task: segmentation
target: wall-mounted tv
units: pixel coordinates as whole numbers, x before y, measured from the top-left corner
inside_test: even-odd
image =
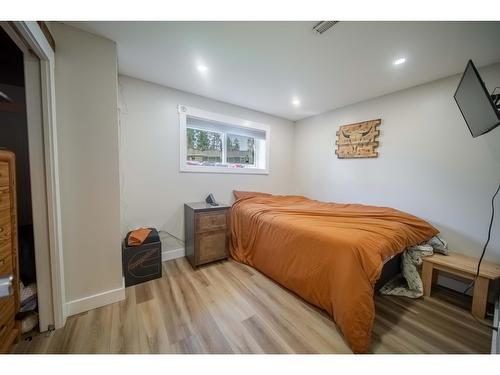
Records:
[[[477,137],[490,131],[500,124],[500,112],[496,104],[488,92],[472,60],[469,60],[454,96],[456,102],[466,122],[473,137]],[[498,102],[498,96],[494,96],[494,100]]]

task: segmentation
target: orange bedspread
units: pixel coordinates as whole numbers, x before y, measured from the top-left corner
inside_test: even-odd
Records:
[[[369,346],[374,317],[374,285],[380,276],[385,259],[401,252],[407,247],[427,240],[439,232],[434,227],[419,218],[391,208],[360,205],[327,203],[311,200],[301,196],[276,196],[259,193],[235,193],[237,200],[233,205],[231,219],[231,254],[234,259],[254,267],[311,303],[325,310],[333,317],[353,351],[357,353],[366,352]]]

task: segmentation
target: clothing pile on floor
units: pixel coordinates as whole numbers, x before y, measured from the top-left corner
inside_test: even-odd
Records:
[[[36,272],[34,246],[33,225],[22,225],[18,227],[19,241],[19,251],[20,287],[20,309],[15,318],[21,321],[22,333],[28,332],[34,329],[38,324],[37,288],[36,279]]]
[[[447,242],[439,236],[435,236],[428,241],[418,245],[409,247],[403,252],[401,260],[401,274],[392,279],[379,290],[380,294],[403,296],[411,298],[420,298],[423,294],[423,284],[418,270],[422,263],[422,258],[431,255],[435,252],[447,255],[449,254]]]
[[[37,288],[36,283],[32,283],[26,286],[21,281],[20,286],[20,309],[17,317],[21,320],[22,334],[28,332],[34,329],[38,324],[37,299]]]

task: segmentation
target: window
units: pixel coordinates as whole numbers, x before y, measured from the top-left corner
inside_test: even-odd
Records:
[[[180,171],[185,172],[239,173],[253,173],[268,174],[269,141],[270,133],[269,126],[188,107],[179,104],[178,108],[180,124]]]

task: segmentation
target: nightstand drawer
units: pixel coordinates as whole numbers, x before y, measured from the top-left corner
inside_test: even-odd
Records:
[[[218,212],[209,212],[197,213],[195,217],[196,217],[196,232],[198,233],[217,230],[221,230],[226,228],[227,215],[225,210]]]
[[[197,235],[197,242],[198,249],[197,258],[197,263],[200,264],[206,263],[217,260],[227,258],[228,255],[227,250],[227,234],[225,230],[220,231],[201,233]]]

